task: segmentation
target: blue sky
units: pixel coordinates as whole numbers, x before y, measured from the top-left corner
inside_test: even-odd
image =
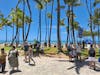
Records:
[[[81,6],[77,7],[74,8],[74,13],[75,13],[77,17],[74,19],[79,22],[81,27],[86,30],[89,29],[87,25],[88,23],[88,15],[85,4],[84,5],[84,0],[81,0],[81,1],[83,4]],[[32,40],[36,39],[37,35],[38,23],[38,10],[36,6],[36,3],[31,0],[30,1],[32,11],[32,15],[33,23],[32,21],[30,33],[28,39],[28,40]],[[8,15],[13,7],[14,9],[16,5],[18,0],[0,0],[0,10],[4,15],[5,17],[8,16]],[[56,15],[56,11],[55,10],[57,5],[56,4],[56,0],[53,1],[55,1],[54,6],[53,25],[52,36],[52,40],[55,40],[56,41],[57,39],[56,34],[57,28],[56,24],[57,25],[56,19],[57,19]],[[44,19],[45,21],[44,11],[43,13],[44,9],[43,8],[42,12],[43,16],[42,14],[42,40],[46,39],[45,38],[45,30],[46,32],[45,28],[46,30]],[[66,34],[67,36],[66,32],[66,28],[65,27],[61,27],[61,38],[62,40],[66,40]],[[5,31],[4,27],[1,31],[0,29],[0,40],[5,40]],[[65,11],[67,10],[67,8],[65,9],[61,9],[61,20],[63,17],[64,19],[65,17],[67,21],[67,16],[66,18]],[[8,27],[8,40],[11,40],[12,36],[12,31],[10,27]],[[51,8],[49,6],[48,8],[48,12],[50,12]],[[61,0],[61,5],[64,5],[63,0]],[[29,15],[28,12],[27,7],[26,10],[26,14]],[[20,34],[20,39],[22,39],[22,37]],[[67,22],[66,20],[65,23],[67,26]],[[20,6],[19,4],[20,8],[22,7],[20,3]],[[20,32],[21,34],[21,31]]]

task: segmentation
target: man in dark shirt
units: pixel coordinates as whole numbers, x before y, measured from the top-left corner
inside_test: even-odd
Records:
[[[89,57],[89,64],[90,68],[94,68],[95,71],[95,57],[96,53],[93,47],[93,46],[92,44],[88,53]]]
[[[24,48],[25,60],[23,61],[27,62],[27,59],[29,58],[27,58],[29,46],[27,41],[25,41],[24,44]]]

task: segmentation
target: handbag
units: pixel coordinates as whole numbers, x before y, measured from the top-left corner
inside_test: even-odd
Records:
[[[100,62],[100,56],[98,59],[98,62]]]
[[[99,51],[99,55],[98,62],[100,62],[100,48]]]

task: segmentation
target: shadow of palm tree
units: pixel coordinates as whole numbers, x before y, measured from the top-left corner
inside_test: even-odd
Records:
[[[68,62],[70,60],[57,60],[55,61],[64,62]]]
[[[5,72],[0,72],[0,73],[5,74],[9,71],[3,71]]]
[[[31,66],[35,66],[35,64],[28,64]]]
[[[97,62],[96,65],[96,70],[94,71],[100,72],[100,62]]]
[[[80,68],[81,68],[86,65],[89,64],[85,61],[81,61],[75,60],[74,62],[74,66],[72,66],[66,69],[69,70],[75,68],[75,70],[77,74],[80,74]]]
[[[20,70],[12,70],[11,72],[10,70],[10,75],[14,74],[12,73],[23,72]]]

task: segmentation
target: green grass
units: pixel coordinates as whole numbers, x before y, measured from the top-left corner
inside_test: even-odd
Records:
[[[7,51],[7,53],[10,49],[11,51],[11,47],[6,46],[5,48],[4,46],[5,51]]]
[[[49,48],[45,48],[44,51],[45,54],[57,54],[57,48],[52,48],[54,47],[51,48],[47,47]]]
[[[57,48],[51,47],[53,48],[48,47],[46,48],[44,48],[44,53],[47,54],[57,54]],[[81,55],[85,57],[88,57],[88,50],[87,49],[83,49]],[[100,57],[98,50],[97,48],[96,51],[96,58]],[[7,52],[13,47],[4,47],[4,48]],[[64,51],[64,53],[69,53],[66,51],[68,50]],[[21,48],[16,48],[19,50],[21,50]],[[33,50],[36,51],[36,49]]]
[[[8,46],[7,46],[3,48],[6,50],[4,51],[8,51],[7,52],[13,48]],[[19,50],[22,48],[17,48]]]

